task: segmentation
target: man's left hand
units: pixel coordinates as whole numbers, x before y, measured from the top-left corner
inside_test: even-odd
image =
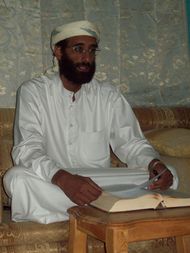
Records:
[[[173,183],[173,176],[169,169],[163,164],[165,163],[159,162],[155,163],[155,167],[154,165],[152,169],[150,169],[150,176],[149,178],[151,179],[162,172],[164,170],[166,170],[154,183],[149,186],[149,189],[152,190],[165,190],[169,188]]]

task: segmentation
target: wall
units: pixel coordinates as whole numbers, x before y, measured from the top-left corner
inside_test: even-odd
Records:
[[[96,76],[99,80],[108,81],[119,87],[132,105],[190,105],[190,87],[189,82],[190,78],[189,63],[187,44],[186,19],[184,1],[179,0],[72,0],[0,0],[0,77],[0,107],[12,107],[15,105],[16,93],[17,88],[22,82],[35,76],[51,66],[52,62],[51,52],[49,48],[49,36],[52,29],[58,25],[72,21],[86,18],[97,23],[101,31],[101,53],[97,59],[97,69]]]

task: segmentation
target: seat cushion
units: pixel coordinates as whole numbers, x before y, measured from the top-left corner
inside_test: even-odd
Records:
[[[13,166],[13,164],[11,158],[12,142],[12,140],[8,139],[4,139],[1,141],[0,150],[0,154],[4,154],[1,156],[0,163],[0,176],[3,176],[6,171]]]
[[[1,156],[0,163],[0,175],[1,179],[7,170],[13,166],[12,160],[11,159],[11,155],[10,155],[12,147],[12,141],[8,139],[3,139],[0,146],[0,154],[4,154]],[[4,190],[4,188],[2,188],[2,196],[3,206],[8,206],[10,205],[10,201]]]
[[[174,157],[177,157],[190,158],[190,129],[176,128],[172,128],[170,129],[160,129],[147,132],[145,134],[146,137],[156,150],[162,155],[166,155]]]
[[[3,209],[3,221],[0,225],[0,233],[1,237],[0,244],[0,252],[23,253],[68,253],[69,228],[69,222],[67,221],[57,222],[49,224],[41,224],[33,222],[14,222],[10,220],[10,208]],[[89,237],[88,244],[88,253],[105,253],[104,248],[103,242],[99,241],[95,238]]]

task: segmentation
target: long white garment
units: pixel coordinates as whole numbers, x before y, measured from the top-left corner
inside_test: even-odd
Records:
[[[80,168],[97,169],[102,170],[110,167],[110,145],[116,155],[132,169],[134,174],[133,180],[136,180],[136,184],[140,183],[145,180],[144,176],[147,175],[147,167],[150,161],[154,158],[159,158],[159,156],[146,140],[141,132],[140,127],[129,105],[126,100],[116,88],[106,84],[100,84],[96,80],[84,85],[75,95],[75,101],[73,101],[73,93],[65,89],[58,75],[55,75],[50,77],[44,76],[30,81],[22,85],[18,93],[14,134],[14,147],[12,152],[12,156],[16,167],[9,171],[4,178],[4,184],[7,192],[12,199],[12,218],[17,221],[22,220],[32,220],[44,223],[48,223],[66,219],[66,208],[73,204],[58,187],[51,184],[52,176],[60,169],[66,169],[72,172],[73,168]],[[117,181],[125,179],[125,183],[131,183],[132,178],[127,176],[129,171],[127,169],[125,177],[118,177]],[[140,171],[134,169],[139,167],[144,168],[143,177]],[[95,182],[98,178],[94,178]]]
[[[14,139],[14,146],[12,154],[15,164],[21,166],[32,169],[37,175],[47,181],[51,181],[52,176],[61,168],[106,168],[110,167],[110,145],[117,156],[131,168],[142,167],[146,168],[151,160],[159,156],[143,136],[138,123],[129,105],[126,100],[115,87],[105,84],[100,84],[96,80],[84,85],[75,95],[75,101],[72,100],[73,93],[63,88],[62,82],[57,74],[49,78],[45,76],[28,82],[22,85],[18,93],[15,124]]]
[[[43,180],[31,170],[17,166],[12,168],[5,174],[4,181],[5,189],[9,196],[12,196],[12,220],[17,221],[32,221],[46,224],[54,222],[63,221],[68,219],[67,209],[74,205],[59,187]],[[138,185],[148,180],[149,174],[147,170],[142,168],[131,169],[125,168],[112,168],[100,169],[93,168],[91,169],[73,169],[69,171],[72,173],[90,177],[95,182],[102,187],[118,184],[124,185]],[[174,182],[172,188],[176,189],[178,183],[178,179],[175,171],[170,167],[169,169],[171,170],[174,176]]]
[[[50,223],[69,219],[68,218],[67,209],[75,204],[69,200],[69,199],[59,187],[43,180],[31,170],[26,169],[21,167],[14,167],[5,174],[4,181],[6,181],[5,186],[6,191],[12,198],[12,220],[17,221],[25,221],[29,220],[41,223]],[[72,173],[86,176],[90,176],[97,184],[101,186],[112,185],[119,181],[122,184],[139,184],[147,180],[148,176],[147,170],[143,169],[138,169],[132,170],[125,168],[114,168],[110,169],[102,169],[80,170],[71,170]]]

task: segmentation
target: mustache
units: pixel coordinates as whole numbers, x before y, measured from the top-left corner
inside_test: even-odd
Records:
[[[81,63],[76,63],[75,66],[78,67],[84,66],[85,67],[90,67],[94,65],[92,64],[83,62]]]

